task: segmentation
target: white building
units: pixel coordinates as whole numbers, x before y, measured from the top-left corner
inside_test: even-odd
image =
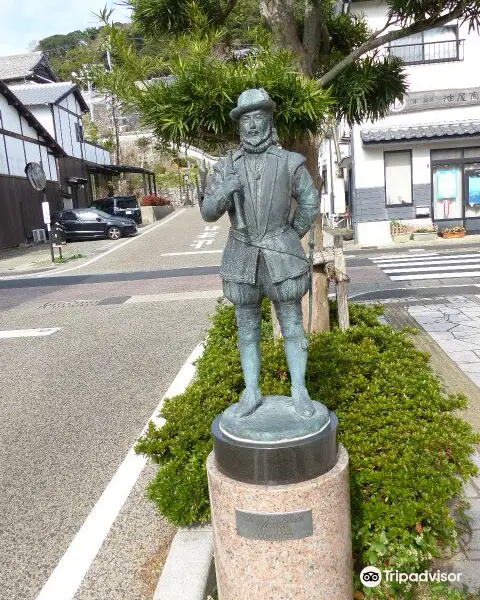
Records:
[[[54,138],[19,100],[1,80],[0,83],[0,248],[17,245],[33,237],[33,230],[43,228],[42,203],[44,196],[41,192],[37,192],[30,186],[25,173],[25,167],[30,161],[42,164],[47,179],[45,195],[52,208],[60,206],[61,198],[57,160],[60,160],[67,155]]]
[[[113,180],[127,173],[140,173],[144,180],[144,194],[156,191],[155,173],[139,167],[127,165],[112,165],[110,154],[105,148],[85,140],[83,135],[82,116],[90,109],[76,85],[71,82],[59,82],[42,52],[32,52],[26,54],[0,57],[0,208],[2,216],[0,220],[0,247],[16,245],[32,239],[32,229],[44,228],[41,207],[42,194],[34,192],[29,185],[24,170],[27,162],[38,162],[42,164],[47,177],[46,195],[52,212],[67,208],[88,206],[93,199],[113,193]]]
[[[351,165],[350,150],[350,131],[348,126],[342,123],[338,126],[332,126],[323,139],[319,149],[319,170],[323,183],[320,197],[321,201],[321,212],[327,223],[333,226],[347,227],[351,225],[350,212]]]
[[[64,208],[87,206],[94,197],[99,177],[111,174],[106,166],[111,164],[110,153],[102,147],[85,140],[83,136],[82,115],[89,111],[88,106],[76,85],[71,82],[57,82],[53,83],[27,83],[19,85],[9,85],[10,89],[17,97],[35,116],[38,120],[66,152],[67,157],[59,159],[60,178],[64,197]]]
[[[375,245],[391,241],[390,220],[398,220],[418,224],[433,223],[439,226],[463,225],[468,232],[480,232],[480,71],[478,67],[480,52],[480,36],[474,32],[468,32],[468,26],[452,22],[446,26],[396,41],[382,50],[404,59],[408,79],[408,94],[403,104],[392,107],[388,117],[374,123],[368,122],[353,127],[351,132],[350,153],[352,161],[350,192],[356,241],[362,244]],[[371,29],[381,29],[386,21],[387,5],[377,0],[353,2],[351,12],[364,13]]]

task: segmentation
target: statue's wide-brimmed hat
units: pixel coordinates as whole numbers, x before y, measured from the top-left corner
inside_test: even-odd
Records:
[[[262,88],[257,89],[249,89],[241,93],[237,102],[237,107],[230,112],[230,117],[237,122],[242,114],[256,110],[265,109],[273,111],[276,105],[265,90]]]

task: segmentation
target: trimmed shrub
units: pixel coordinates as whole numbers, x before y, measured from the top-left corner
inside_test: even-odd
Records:
[[[454,545],[456,541],[455,525],[449,511],[449,502],[462,492],[462,482],[477,471],[470,458],[477,438],[470,426],[451,412],[466,406],[466,397],[459,395],[446,395],[428,363],[428,355],[417,350],[406,334],[377,322],[382,308],[350,304],[351,328],[342,333],[335,324],[335,308],[332,304],[332,332],[312,335],[307,372],[307,384],[311,397],[324,403],[337,414],[340,423],[339,438],[349,452],[354,557],[359,565],[371,565],[406,572],[423,571],[442,546]],[[159,429],[152,424],[136,446],[137,452],[147,455],[162,466],[149,486],[148,494],[163,515],[177,526],[210,519],[205,461],[212,448],[210,426],[214,417],[238,399],[243,386],[233,306],[221,303],[215,314],[204,353],[197,363],[197,378],[182,395],[166,400],[162,412],[166,423]],[[287,365],[282,343],[274,343],[271,332],[269,303],[262,305],[263,316],[261,389],[264,393],[289,395],[290,387]],[[408,597],[409,586],[392,583],[379,588],[365,588],[360,594],[373,598]]]

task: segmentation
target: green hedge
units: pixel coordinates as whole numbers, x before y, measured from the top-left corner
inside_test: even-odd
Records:
[[[406,334],[377,322],[382,308],[350,304],[351,328],[343,333],[334,324],[331,333],[312,335],[307,373],[307,383],[310,394],[336,412],[340,423],[339,438],[349,452],[354,555],[358,564],[384,566],[406,572],[423,570],[437,553],[439,547],[454,544],[456,539],[454,524],[447,504],[462,491],[462,482],[476,472],[470,457],[477,439],[470,426],[451,412],[466,405],[466,397],[445,394],[439,381],[430,369],[428,355],[417,350]],[[205,461],[212,448],[210,425],[215,416],[237,400],[243,384],[237,341],[233,306],[220,304],[214,316],[204,354],[197,362],[198,377],[183,394],[166,401],[161,415],[167,420],[160,430],[151,423],[147,434],[137,442],[136,449],[162,466],[149,486],[148,494],[163,515],[174,524],[183,525],[210,519]],[[262,391],[269,394],[289,394],[288,370],[282,344],[275,344],[271,335],[269,303],[263,303],[263,362],[261,383]],[[388,590],[395,598],[408,597],[408,589],[393,586]],[[368,597],[389,598],[378,587],[363,590]]]

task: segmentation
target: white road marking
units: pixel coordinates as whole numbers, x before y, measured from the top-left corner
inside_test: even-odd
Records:
[[[428,264],[436,262],[449,261],[459,259],[466,259],[475,260],[480,258],[480,253],[476,252],[464,254],[451,254],[433,255],[427,258],[423,254],[417,258],[412,256],[408,258],[390,259],[380,259],[382,260],[370,259],[378,266],[384,266],[388,264],[413,264],[414,262],[421,261]]]
[[[220,226],[205,226],[204,230],[201,234],[197,234],[193,242],[193,243],[189,245],[197,250],[201,250],[204,245],[211,245],[213,242],[215,237],[220,230]]]
[[[199,239],[207,239],[214,238],[216,234],[216,232],[208,231],[206,231],[196,237]]]
[[[124,304],[151,302],[177,301],[184,300],[193,300],[215,298],[223,296],[223,289],[215,289],[213,290],[206,290],[190,292],[184,292],[170,293],[146,295],[134,295],[124,302]]]
[[[438,266],[433,266],[426,268],[424,266],[420,267],[405,268],[405,267],[389,269],[383,269],[384,272],[388,274],[403,273],[416,273],[428,271],[428,273],[433,273],[437,272],[448,271],[454,268],[458,270],[468,271],[472,269],[478,268],[480,264],[478,263],[466,265],[458,263],[459,264],[450,264]]]
[[[165,257],[172,256],[195,255],[204,254],[220,254],[224,251],[222,250],[201,250],[197,251],[188,251],[180,252],[164,253],[159,256],[161,256]]]
[[[434,267],[440,265],[449,265],[454,266],[458,264],[464,265],[467,264],[474,266],[480,262],[480,255],[479,257],[466,259],[467,258],[459,259],[453,258],[449,259],[432,261],[434,260],[415,260],[407,262],[396,262],[398,261],[386,263],[379,265],[380,264],[375,265],[378,266],[384,270],[387,268],[396,267],[400,268],[412,266],[425,266],[425,270],[428,270],[429,266]]]
[[[196,242],[197,243],[191,244],[189,245],[197,249],[201,249],[202,248],[204,244],[209,245],[211,245],[212,244],[214,240],[210,239],[201,239]]]
[[[36,600],[72,600],[81,584],[83,579],[101,547],[108,533],[147,462],[146,458],[135,453],[132,447],[117,471],[97,502],[37,597]],[[165,399],[182,393],[193,379],[196,371],[194,363],[201,355],[203,351],[203,343],[196,347],[180,370],[163,398],[155,410],[150,420],[155,422],[157,426],[161,427],[165,421],[157,416]],[[147,424],[142,433],[146,432]]]
[[[60,330],[60,328],[55,328],[26,329],[14,330],[10,330],[0,331],[0,339],[12,338],[35,337],[48,336]]]
[[[449,278],[474,277],[480,277],[480,271],[472,271],[467,273],[463,272],[459,273],[460,272],[430,273],[414,274],[402,276],[393,276],[389,275],[390,279],[394,281],[416,280],[423,279],[445,279]]]
[[[379,256],[372,257],[370,260],[376,263],[377,262],[385,260],[402,260],[400,259],[411,260],[413,255],[405,253],[399,254],[386,254]],[[422,258],[426,256],[438,256],[440,253],[422,253]]]

